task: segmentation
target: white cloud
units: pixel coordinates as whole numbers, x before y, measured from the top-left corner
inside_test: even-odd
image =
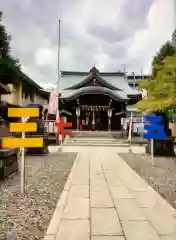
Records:
[[[37,65],[42,66],[51,65],[51,67],[53,63],[54,64],[57,60],[57,52],[53,51],[51,50],[53,49],[43,48],[39,48],[36,53],[35,56],[35,60]]]
[[[148,73],[149,72],[151,71],[151,61],[153,57],[159,49],[167,40],[171,40],[171,36],[174,29],[173,22],[173,1],[171,0],[159,0],[155,2],[154,2],[149,12],[148,17],[148,25],[147,29],[142,30],[136,33],[133,43],[130,48],[128,53],[137,63],[141,62],[141,63],[140,67],[139,65],[135,67],[134,66],[135,70],[139,72],[141,67],[143,68],[144,72]]]
[[[105,66],[109,63],[110,60],[108,55],[104,53],[100,53],[100,54],[95,55],[94,59],[95,63],[95,65],[100,71],[104,71],[105,70]]]
[[[151,61],[157,50],[165,41],[171,38],[173,27],[173,0],[134,0],[133,3],[128,0],[83,0],[37,0],[18,0],[18,3],[11,0],[0,0],[0,7],[4,13],[4,21],[7,28],[12,34],[12,48],[13,54],[19,58],[25,72],[36,82],[46,84],[50,83],[54,85],[57,80],[57,60],[58,28],[58,18],[61,18],[61,47],[60,64],[62,70],[88,71],[95,65],[104,71],[116,71],[124,68],[122,67],[125,63],[129,72],[140,72],[141,66],[148,73],[150,69]],[[102,26],[101,38],[94,35],[89,30],[97,26]],[[102,38],[106,35],[106,41]]]

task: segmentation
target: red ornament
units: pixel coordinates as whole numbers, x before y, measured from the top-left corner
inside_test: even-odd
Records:
[[[64,120],[62,117],[61,120],[57,120],[56,123],[57,128],[58,126],[58,133],[61,135],[69,135],[73,132],[69,131],[67,131],[63,128],[68,127],[72,127],[72,123],[70,122],[64,122]]]

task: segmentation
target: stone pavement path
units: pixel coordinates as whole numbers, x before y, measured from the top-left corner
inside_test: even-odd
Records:
[[[54,214],[46,235],[45,240],[176,240],[176,214],[174,209],[161,197],[142,179],[110,148],[97,147],[89,148],[81,148],[68,180]]]

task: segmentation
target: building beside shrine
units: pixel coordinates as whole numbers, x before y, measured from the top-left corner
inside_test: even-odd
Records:
[[[99,130],[104,131],[108,130],[116,131],[121,129],[121,118],[126,115],[126,106],[135,104],[142,98],[141,91],[135,88],[134,79],[130,76],[127,77],[124,72],[100,72],[94,67],[88,72],[80,72],[62,71],[61,73],[62,75],[60,83],[60,99],[59,103],[60,115],[66,118],[68,122],[72,122],[73,129],[92,130]]]
[[[16,107],[25,106],[29,104],[38,104],[43,106],[44,105],[48,104],[49,96],[49,92],[47,92],[40,86],[25,74],[22,71],[19,79],[6,78],[1,80],[0,85],[0,116],[7,120],[8,120],[7,112],[9,107]]]

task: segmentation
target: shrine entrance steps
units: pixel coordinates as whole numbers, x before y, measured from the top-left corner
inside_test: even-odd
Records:
[[[100,131],[73,131],[68,141],[64,144],[62,145],[69,146],[100,146],[115,147],[119,146],[120,147],[129,147],[128,137],[127,136],[123,136],[121,131],[116,132]],[[144,139],[140,137],[134,137],[136,138],[132,138],[132,145],[136,145],[138,146],[147,144],[147,141]]]
[[[79,137],[74,136],[76,137],[70,137],[70,138],[66,144],[62,144],[68,146],[91,146],[89,147],[94,146],[115,147],[119,146],[124,147],[128,147],[128,143],[123,143],[123,142],[112,137],[107,137],[109,138],[103,137],[90,137],[92,136],[84,137]]]
[[[72,136],[75,137],[100,137],[113,138],[111,137],[116,138],[122,138],[122,131],[72,131]]]

